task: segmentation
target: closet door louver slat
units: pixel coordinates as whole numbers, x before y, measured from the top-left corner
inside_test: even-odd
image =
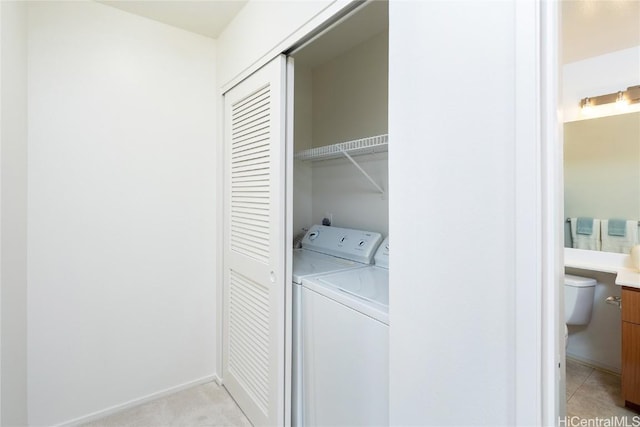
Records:
[[[269,213],[270,207],[267,202],[270,198],[270,177],[262,171],[268,170],[270,166],[269,144],[265,142],[252,148],[239,150],[236,141],[235,124],[237,120],[243,119],[243,128],[249,127],[256,122],[265,125],[260,129],[268,131],[268,127],[270,116],[270,109],[262,107],[269,101],[270,87],[266,85],[250,98],[263,100],[263,104],[255,106],[259,113],[252,115],[254,104],[243,102],[243,109],[234,109],[231,118],[234,130],[232,134],[231,163],[231,180],[237,179],[237,172],[241,171],[248,172],[241,175],[243,179],[255,178],[260,186],[246,187],[231,185],[231,213],[236,212],[236,208],[243,206],[247,203],[253,203],[255,212],[262,215],[264,220],[247,233],[247,229],[243,228],[236,218],[232,217],[231,222],[231,236],[240,237],[231,240],[231,249],[242,253],[264,263],[269,260]],[[240,135],[251,137],[250,133],[245,132]],[[250,115],[250,119],[242,118],[246,115]],[[244,233],[239,232],[238,228],[242,229]],[[253,167],[248,169],[247,165]],[[247,191],[249,187],[252,191]]]
[[[269,401],[268,386],[268,344],[269,340],[267,324],[269,319],[268,312],[268,291],[259,284],[235,272],[231,272],[229,329],[234,333],[230,333],[229,354],[229,371],[243,380],[244,386],[251,390],[262,411],[266,413]],[[250,288],[253,292],[246,290]]]

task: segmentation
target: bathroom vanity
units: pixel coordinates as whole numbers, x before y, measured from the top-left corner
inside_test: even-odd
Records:
[[[626,405],[635,409],[640,409],[640,289],[631,287],[624,286],[622,289],[622,396]]]

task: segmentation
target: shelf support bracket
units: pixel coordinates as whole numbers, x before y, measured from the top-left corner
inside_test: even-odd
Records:
[[[344,149],[341,149],[342,154],[360,171],[381,194],[384,194],[385,192],[371,177]]]

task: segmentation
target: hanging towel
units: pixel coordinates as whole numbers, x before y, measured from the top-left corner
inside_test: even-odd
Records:
[[[622,219],[608,219],[608,229],[607,236],[614,236],[625,237],[626,233],[626,220]]]
[[[577,249],[600,250],[601,246],[600,233],[600,220],[595,219],[591,219],[591,234],[583,234],[587,230],[588,222],[583,218],[581,222],[581,230],[583,233],[578,233],[578,222],[579,218],[571,218],[570,221],[571,225],[572,247]],[[587,222],[587,226],[583,223]]]
[[[593,225],[594,219],[590,217],[579,217],[578,216],[577,221],[576,233],[579,234],[585,235],[589,235],[593,234]]]
[[[601,220],[602,234],[602,251],[629,254],[632,247],[638,244],[638,220],[624,220],[625,229],[623,235],[612,234],[611,231],[617,232],[615,222],[611,223],[612,220]]]

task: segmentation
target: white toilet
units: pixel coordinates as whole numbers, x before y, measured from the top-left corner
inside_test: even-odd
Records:
[[[565,274],[564,282],[565,296],[564,300],[565,306],[565,348],[567,344],[568,332],[567,325],[587,325],[590,321],[593,307],[596,283],[595,279]]]

